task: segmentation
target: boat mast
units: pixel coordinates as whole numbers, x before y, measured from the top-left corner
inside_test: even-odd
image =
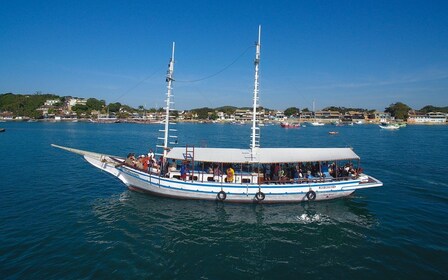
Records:
[[[253,98],[253,110],[252,119],[251,154],[251,159],[254,160],[257,148],[259,148],[260,144],[260,129],[257,125],[257,111],[259,98],[258,93],[259,95],[259,70],[260,54],[261,32],[261,25],[259,25],[258,36],[258,40],[256,43],[256,54],[254,63],[255,67],[254,87]]]
[[[165,160],[168,150],[169,128],[170,116],[170,110],[172,90],[172,82],[174,81],[173,77],[174,67],[175,42],[173,42],[172,49],[172,54],[168,67],[169,67],[167,73],[166,79],[167,85],[167,94],[165,112],[164,136],[163,153],[163,157]]]

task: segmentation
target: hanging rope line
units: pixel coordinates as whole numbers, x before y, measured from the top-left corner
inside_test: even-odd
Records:
[[[152,77],[158,72],[159,72],[159,68],[158,70],[156,70],[147,77],[142,80],[138,82],[127,90],[121,95],[112,102],[113,103],[117,102],[118,100],[122,98],[128,94],[133,90]]]
[[[254,47],[253,46],[249,46],[234,60],[231,63],[215,73],[198,79],[190,80],[175,80],[176,82],[183,83],[192,83],[202,81],[216,76],[220,74],[229,68],[234,64],[242,57],[246,54],[248,50],[249,50]]]

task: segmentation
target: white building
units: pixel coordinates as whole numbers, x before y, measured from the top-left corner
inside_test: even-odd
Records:
[[[44,104],[44,106],[53,106],[61,101],[59,99],[55,99],[53,100],[46,100]]]
[[[409,114],[407,121],[407,122],[411,124],[445,124],[447,121],[447,115],[446,113],[438,112],[430,112],[426,114],[424,114],[417,112],[413,112]]]

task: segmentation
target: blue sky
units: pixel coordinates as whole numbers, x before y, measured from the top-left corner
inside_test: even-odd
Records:
[[[258,24],[262,25],[260,77],[260,104],[265,107],[279,109],[290,107],[311,108],[314,99],[317,109],[332,105],[382,110],[390,104],[401,101],[416,109],[427,105],[448,106],[448,1],[251,1],[177,1],[111,1],[0,1],[0,93],[33,93],[37,91],[65,96],[90,97],[137,106],[142,105],[148,108],[162,106],[166,90],[165,75],[171,51],[171,42],[176,41],[176,54],[174,94],[175,108],[180,109],[229,105],[248,106],[252,105],[254,44],[257,38]],[[192,81],[218,73],[224,69],[220,74],[197,82]]]

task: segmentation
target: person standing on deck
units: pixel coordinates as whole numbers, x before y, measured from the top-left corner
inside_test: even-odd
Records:
[[[187,173],[189,173],[188,167],[186,163],[187,162],[183,162],[181,167],[180,169],[181,179],[185,181],[186,181]]]

